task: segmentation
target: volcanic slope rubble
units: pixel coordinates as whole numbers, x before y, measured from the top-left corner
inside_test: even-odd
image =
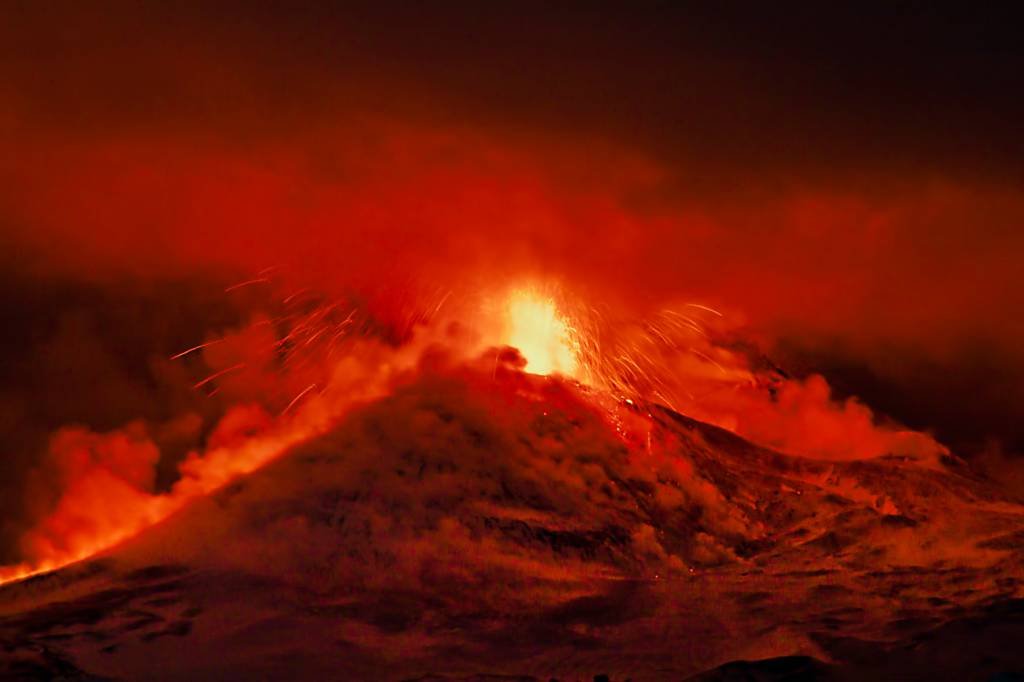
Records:
[[[1024,610],[1019,603],[1024,510],[956,463],[884,458],[865,461],[818,461],[773,452],[660,407],[617,403],[568,381],[501,367],[493,371],[465,368],[426,371],[384,398],[347,412],[332,429],[100,557],[0,588],[0,678],[124,679],[588,679],[604,674],[612,680],[751,679],[927,679],[986,679],[1024,666]]]

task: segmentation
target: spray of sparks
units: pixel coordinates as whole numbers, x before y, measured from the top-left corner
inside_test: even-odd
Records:
[[[526,360],[526,371],[537,374],[560,374],[629,402],[654,401],[675,409],[701,401],[702,392],[749,382],[750,376],[743,363],[717,342],[709,330],[723,319],[722,313],[704,304],[685,303],[676,308],[662,310],[644,319],[624,319],[600,308],[586,305],[557,289],[532,285],[510,289],[501,295],[498,307],[504,315],[492,340],[497,344],[516,347]]]
[[[505,303],[505,311],[507,318],[506,344],[518,349],[527,361],[526,369],[532,373],[541,374],[559,373],[568,376],[575,376],[579,363],[579,333],[559,311],[554,299],[526,289],[518,289],[509,294]]]
[[[382,323],[360,298],[325,299],[309,289],[290,290],[273,299],[272,314],[255,320],[247,329],[262,328],[270,334],[256,335],[267,340],[257,357],[218,363],[210,359],[229,343],[229,337],[206,339],[174,354],[168,359],[213,370],[193,383],[193,389],[212,397],[220,392],[223,383],[248,370],[272,368],[277,377],[274,390],[281,390],[275,425],[236,451],[215,451],[192,461],[171,495],[155,495],[140,501],[130,517],[113,529],[44,559],[0,570],[0,583],[59,568],[112,547],[177,510],[192,496],[205,494],[272,459],[292,445],[318,432],[323,426],[316,399],[331,388],[331,368],[345,357],[348,344],[368,337],[397,348],[424,329],[435,329],[456,321],[478,323],[478,346],[463,351],[477,354],[489,348],[516,347],[526,362],[525,371],[537,375],[558,375],[596,390],[602,396],[596,402],[634,405],[644,401],[658,402],[678,409],[678,401],[695,399],[677,373],[679,359],[686,357],[691,364],[687,374],[713,376],[720,381],[732,380],[727,359],[714,357],[720,350],[709,338],[706,321],[722,316],[717,310],[698,304],[687,304],[676,310],[663,310],[651,319],[625,323],[594,307],[587,307],[558,290],[527,283],[486,299],[489,304],[452,305],[452,291],[438,292],[410,307],[411,312]],[[257,277],[226,288],[227,294],[254,287],[272,289],[277,285],[272,268]],[[626,436],[616,409],[608,413],[619,434]]]
[[[487,314],[479,315],[484,346],[516,348],[526,361],[525,371],[540,375],[559,375],[610,393],[621,400],[658,402],[677,409],[682,404],[700,399],[679,377],[680,371],[692,377],[730,383],[749,379],[744,370],[737,370],[735,359],[712,341],[707,324],[722,318],[722,313],[704,304],[686,303],[641,320],[623,320],[597,308],[574,300],[560,289],[529,283],[486,298]],[[350,339],[371,335],[407,337],[416,329],[444,319],[452,291],[439,292],[424,307],[403,317],[403,330],[388,330],[355,300],[326,300],[306,288],[289,292],[279,299],[278,314],[253,324],[273,327],[275,340],[264,351],[285,374],[297,374],[305,367],[329,367]],[[281,414],[291,411],[303,398],[326,385],[326,376],[314,377],[289,399]],[[246,368],[243,362],[217,370],[196,382],[195,389],[215,385],[218,379]],[[261,276],[226,288],[229,293],[244,287],[273,285],[273,281],[266,271]],[[171,357],[174,361],[222,342],[220,338],[195,345]],[[466,308],[457,308],[457,315],[466,315]]]

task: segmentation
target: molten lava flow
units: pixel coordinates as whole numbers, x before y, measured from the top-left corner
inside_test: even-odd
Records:
[[[539,293],[526,289],[517,289],[510,294],[506,303],[507,326],[506,343],[518,349],[527,361],[527,368],[531,373],[542,374],[558,373],[570,376],[577,370],[577,360],[572,328],[560,314],[554,300]]]

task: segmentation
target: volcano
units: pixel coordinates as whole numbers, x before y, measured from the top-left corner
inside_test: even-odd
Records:
[[[156,680],[233,679],[528,680],[678,680],[1017,679],[1007,674],[1024,668],[1024,600],[1020,600],[1024,508],[951,455],[934,460],[892,455],[851,461],[833,461],[778,453],[654,403],[613,401],[570,379],[526,373],[511,351],[492,361],[430,366],[388,395],[356,405],[325,430],[105,553],[0,587],[0,673],[4,679]]]
[[[1024,347],[1024,135],[1024,48],[1017,15],[994,6],[944,8],[935,3],[429,2],[4,2],[0,11],[0,602],[0,680],[579,680],[1024,680]]]

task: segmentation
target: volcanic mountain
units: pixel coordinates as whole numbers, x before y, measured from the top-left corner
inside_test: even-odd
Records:
[[[295,446],[267,465],[190,504],[149,530],[97,557],[0,587],[0,647],[3,679],[183,680],[188,679],[585,680],[891,679],[1017,679],[995,675],[1024,669],[1024,608],[1021,594],[1023,507],[950,456],[933,461],[891,456],[852,461],[827,461],[781,454],[654,404],[613,401],[567,379],[528,374],[518,364],[495,360],[493,365],[437,366],[389,394],[350,410],[324,433]]]

